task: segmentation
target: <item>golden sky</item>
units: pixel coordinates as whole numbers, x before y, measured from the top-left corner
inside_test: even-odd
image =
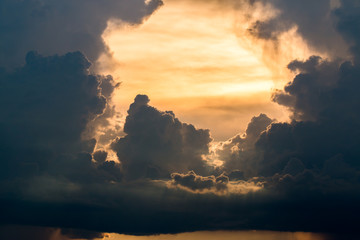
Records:
[[[139,26],[131,26],[118,22],[109,22],[109,26],[103,37],[113,54],[112,67],[102,71],[113,75],[122,84],[115,94],[114,101],[125,117],[129,105],[137,94],[147,94],[151,100],[151,104],[161,110],[172,110],[181,121],[191,123],[200,128],[209,128],[214,140],[225,140],[246,129],[247,124],[253,116],[262,113],[266,113],[272,118],[283,121],[289,116],[285,110],[270,100],[272,90],[279,85],[289,81],[281,77],[287,76],[286,65],[281,65],[293,56],[284,57],[277,66],[275,75],[273,67],[275,57],[279,59],[274,52],[265,49],[258,43],[249,44],[252,40],[241,35],[240,22],[237,13],[234,9],[226,8],[219,9],[219,3],[202,1],[195,3],[184,0],[182,1],[165,1],[164,5],[143,24]],[[284,36],[285,44],[287,39],[298,40],[294,37]],[[266,53],[273,56],[263,57]],[[282,76],[279,72],[285,72]]]

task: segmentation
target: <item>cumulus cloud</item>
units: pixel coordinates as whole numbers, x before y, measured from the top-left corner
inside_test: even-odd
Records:
[[[355,90],[359,84],[357,80],[359,76],[359,66],[348,62],[343,63],[322,61],[321,59],[313,57],[304,62],[295,61],[289,65],[290,68],[297,69],[299,73],[292,82],[287,85],[283,91],[275,93],[274,100],[281,104],[291,108],[299,121],[295,121],[291,124],[285,124],[273,126],[267,133],[263,135],[259,143],[267,148],[274,144],[276,140],[284,144],[277,147],[277,151],[286,152],[291,155],[300,155],[307,159],[311,159],[313,165],[319,165],[314,162],[322,162],[326,159],[339,154],[343,154],[345,158],[344,160],[357,168],[356,157],[358,153],[359,142],[356,136],[359,134],[359,112],[355,109],[359,109],[359,100]],[[284,101],[285,98],[292,99],[291,101]],[[303,121],[307,119],[311,119],[314,121]]]
[[[131,179],[141,178],[145,177],[150,178],[169,178],[171,173],[176,172],[185,172],[192,170],[202,173],[206,173],[206,163],[201,155],[209,154],[209,144],[212,140],[209,134],[209,130],[197,129],[192,125],[180,122],[172,111],[160,111],[153,107],[148,105],[149,99],[146,95],[138,95],[130,106],[124,127],[125,137],[119,138],[112,144],[112,149],[116,152],[118,157],[121,162],[126,178]]]
[[[109,103],[113,90],[117,85],[110,76],[100,76],[89,73],[90,62],[82,53],[76,52],[46,57],[30,52],[24,66],[9,72],[0,70],[0,104],[2,111],[0,122],[0,174],[0,224],[8,223],[72,228],[135,234],[172,233],[186,231],[224,229],[255,229],[317,231],[357,233],[358,229],[360,178],[360,140],[359,87],[360,69],[358,61],[358,4],[354,1],[344,1],[335,9],[329,7],[329,1],[304,2],[302,6],[290,1],[272,1],[281,13],[267,22],[259,23],[254,27],[257,37],[276,39],[276,35],[296,23],[299,32],[314,46],[319,46],[324,36],[337,36],[324,42],[325,47],[332,46],[338,35],[335,30],[348,42],[354,61],[328,60],[314,56],[305,61],[295,60],[287,66],[297,76],[283,88],[274,93],[272,100],[290,109],[293,114],[291,123],[278,123],[262,113],[252,119],[244,135],[238,135],[221,145],[214,154],[225,163],[216,170],[207,165],[206,157],[211,139],[209,131],[181,122],[172,111],[161,111],[149,105],[149,97],[139,94],[130,106],[124,128],[125,136],[120,136],[110,144],[121,164],[109,158],[109,152],[95,148],[99,142],[89,137],[94,128],[111,124],[109,118],[115,114]],[[27,48],[39,48],[42,52],[67,51],[75,48],[84,49],[94,60],[104,48],[100,36],[108,19],[120,17],[124,21],[138,23],[161,4],[157,1],[143,2],[109,1],[101,4],[96,1],[57,2],[53,1],[2,1],[0,6],[10,9],[2,16],[1,47],[11,66]],[[101,235],[84,232],[63,230],[63,235],[71,236],[96,237]],[[118,134],[111,130],[101,141],[106,145]],[[323,24],[331,20],[336,24],[334,30]],[[53,232],[45,232],[37,238],[48,238]],[[19,45],[20,39],[29,39],[29,44]],[[65,13],[64,24],[59,22],[60,13]],[[50,42],[55,31],[62,36]],[[18,7],[23,17],[12,13]],[[70,45],[67,37],[75,33]],[[65,44],[54,50],[58,41]],[[304,5],[306,17],[300,14]],[[74,29],[88,29],[80,32],[74,33]],[[94,15],[94,19],[87,20],[88,14]],[[118,5],[123,10],[117,15]],[[11,28],[15,22],[19,28]],[[130,10],[136,5],[135,13]],[[309,19],[314,19],[313,27]],[[214,174],[223,171],[227,174]]]
[[[326,113],[323,113],[333,107],[329,101],[333,100],[329,94],[337,87],[336,84],[338,83],[340,62],[336,61],[332,62],[324,60],[317,56],[312,56],[306,62],[296,60],[290,63],[287,67],[292,71],[298,73],[292,82],[290,82],[285,86],[284,91],[279,91],[274,93],[273,98],[274,101],[289,108],[293,114],[293,119],[298,120],[315,120],[320,118]]]
[[[224,162],[222,168],[224,171],[228,172],[229,176],[236,179],[255,176],[257,174],[257,170],[256,161],[252,159],[257,159],[259,155],[255,148],[255,144],[259,137],[262,132],[266,130],[269,125],[274,121],[264,114],[260,114],[259,116],[253,117],[247,127],[245,135],[237,135],[227,141],[222,143],[216,150],[215,155],[216,157]]]
[[[102,94],[101,86],[109,82],[109,77],[90,74],[88,70],[91,64],[87,58],[79,52],[75,52],[60,56],[43,57],[35,52],[29,52],[26,57],[26,63],[23,67],[11,72],[2,72],[0,78],[1,89],[0,94],[0,103],[2,111],[2,116],[0,120],[0,132],[2,136],[0,151],[1,151],[1,178],[21,177],[47,173],[58,174],[68,174],[76,176],[79,171],[75,166],[83,166],[84,169],[91,168],[92,153],[96,143],[95,139],[83,139],[82,134],[90,122],[95,120],[98,116],[102,115],[107,106],[107,93]]]
[[[359,67],[356,63],[324,60],[314,55],[305,61],[295,60],[288,65],[289,69],[297,73],[293,80],[286,85],[283,90],[276,91],[273,96],[274,101],[289,108],[292,113],[292,123],[275,123],[267,122],[268,126],[266,130],[258,134],[254,141],[247,145],[247,138],[238,136],[225,143],[218,151],[219,155],[224,161],[224,169],[236,169],[245,173],[245,177],[253,177],[258,175],[268,177],[278,174],[287,174],[296,175],[306,169],[314,171],[315,175],[323,175],[326,164],[336,156],[342,156],[340,160],[336,161],[336,165],[353,176],[359,169],[358,160],[360,143],[357,137],[360,132],[359,117],[359,100],[356,91],[358,85]],[[351,180],[346,183],[352,185]],[[354,186],[359,181],[355,180]]]
[[[149,1],[139,0],[109,0],[105,1],[97,0],[82,0],[78,1],[66,0],[62,1],[52,0],[35,0],[23,1],[1,0],[0,5],[2,12],[0,19],[0,52],[2,53],[0,59],[0,66],[7,67],[20,66],[23,62],[23,58],[28,51],[36,50],[45,55],[59,54],[63,54],[74,51],[83,51],[93,62],[97,59],[100,53],[107,51],[106,47],[101,36],[107,25],[107,21],[113,19],[118,19],[131,24],[138,24],[151,15],[163,3],[159,0],[153,0]]]

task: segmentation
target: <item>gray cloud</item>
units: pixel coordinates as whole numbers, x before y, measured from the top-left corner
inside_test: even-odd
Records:
[[[255,20],[249,30],[252,35],[258,38],[273,41],[277,41],[279,36],[293,27],[297,27],[297,31],[305,40],[312,47],[319,51],[328,53],[332,56],[347,56],[347,47],[343,39],[341,34],[337,31],[335,27],[337,19],[333,13],[337,11],[331,0],[320,0],[315,2],[310,0],[305,0],[300,2],[296,1],[278,0],[265,1],[259,0],[258,3],[269,4],[279,11],[279,12],[276,16],[265,21]]]
[[[0,3],[1,14],[0,19],[0,52],[2,53],[0,59],[0,66],[5,67],[21,66],[25,54],[29,51],[36,50],[45,55],[62,54],[73,51],[81,51],[87,55],[91,61],[96,60],[100,53],[108,51],[101,37],[103,32],[107,26],[107,21],[111,19],[119,19],[131,24],[138,24],[151,15],[163,3],[159,0],[151,0],[148,4],[143,0],[109,0],[105,1],[95,0],[76,0],[78,1],[66,0],[61,1],[53,0],[34,0],[22,1],[2,0]]]
[[[0,226],[0,238],[3,240],[61,240],[82,239],[94,240],[97,239],[103,239],[104,235],[103,233],[98,233],[84,230],[68,229],[64,229],[41,227],[31,226],[9,225]]]
[[[96,141],[92,139],[81,139],[88,126],[97,121],[94,127],[109,125],[107,117],[115,114],[108,104],[116,84],[110,76],[99,76],[89,73],[90,62],[79,51],[61,56],[43,57],[32,52],[27,55],[25,66],[10,72],[0,70],[0,104],[2,111],[0,122],[0,165],[0,224],[21,224],[92,230],[98,232],[115,232],[135,234],[172,233],[187,231],[223,229],[252,229],[317,231],[356,234],[358,230],[360,180],[360,141],[359,86],[360,68],[358,62],[358,4],[354,1],[343,1],[341,7],[331,13],[327,1],[311,2],[305,1],[303,7],[294,2],[276,1],[275,6],[284,11],[271,23],[258,23],[257,28],[266,33],[257,37],[276,39],[276,34],[295,24],[299,26],[299,31],[314,47],[319,45],[324,36],[336,36],[324,42],[324,47],[332,46],[337,37],[328,26],[321,30],[325,22],[335,21],[336,29],[349,44],[354,58],[354,62],[330,61],[313,56],[306,61],[294,61],[287,66],[298,75],[285,88],[274,93],[273,100],[293,111],[293,121],[289,123],[278,123],[263,114],[252,119],[244,136],[238,135],[223,144],[216,153],[224,162],[223,170],[228,172],[229,176],[216,174],[203,158],[209,151],[210,135],[208,130],[197,129],[191,124],[182,123],[171,111],[162,111],[150,106],[148,96],[138,95],[129,109],[124,128],[126,136],[117,138],[112,145],[122,164],[107,160],[109,154],[102,150],[93,152]],[[6,65],[12,65],[22,52],[38,37],[44,52],[53,51],[52,44],[43,44],[55,30],[48,30],[45,23],[60,29],[57,17],[63,12],[67,18],[61,26],[82,27],[86,15],[76,14],[84,2],[19,2],[1,1],[3,6],[19,7],[22,13],[18,33],[5,35],[16,28],[3,28],[1,47],[9,49],[6,56],[17,46],[18,50]],[[90,1],[87,6],[92,14],[98,10],[92,38],[81,46],[94,58],[104,49],[99,37],[104,27],[104,19],[117,16],[114,0],[100,6],[98,2]],[[254,191],[229,191],[224,195],[216,194],[214,190],[229,189],[235,180],[242,184],[253,182],[264,186]],[[125,21],[137,23],[158,6],[159,2],[153,1],[149,11],[141,14],[125,11],[121,17]],[[6,14],[1,16],[3,26],[10,26],[19,16]],[[99,236],[73,230],[66,232],[68,236]],[[67,51],[79,45],[67,45],[64,34],[64,46],[55,51]],[[116,133],[112,132],[102,141],[109,142]],[[29,44],[20,45],[19,41],[28,37]],[[140,3],[141,10],[145,3],[136,1],[129,5]],[[86,48],[91,45],[95,49],[93,53]],[[102,17],[105,10],[113,14]],[[73,39],[84,39],[75,34]],[[45,32],[37,35],[39,29]],[[119,6],[126,2],[118,1]],[[31,37],[26,31],[34,33]]]
[[[258,167],[257,167],[255,159],[259,158],[259,154],[255,148],[255,144],[259,137],[262,132],[266,130],[269,125],[274,121],[264,114],[260,114],[259,116],[253,117],[248,125],[245,136],[238,135],[225,142],[222,143],[220,147],[216,150],[216,154],[218,158],[224,161],[224,166],[223,164],[222,169],[229,173],[229,176],[236,179],[246,177],[251,177],[256,175]]]
[[[229,181],[229,178],[225,175],[223,174],[217,177],[213,176],[204,177],[197,175],[194,171],[190,171],[186,174],[174,173],[171,174],[172,182],[173,180],[172,184],[176,186],[181,186],[189,189],[193,191],[213,190],[217,191],[219,190],[223,190],[227,189],[227,185]]]
[[[350,51],[352,52],[355,62],[359,65],[360,47],[359,45],[360,41],[359,28],[360,19],[359,14],[360,16],[360,9],[359,2],[355,0],[341,0],[341,7],[340,7],[334,11],[334,15],[336,18],[336,28],[342,35],[345,40],[349,43],[350,47]]]
[[[273,174],[280,171],[292,157],[300,159],[308,169],[322,169],[328,160],[340,154],[343,158],[344,164],[348,164],[355,171],[359,171],[358,159],[360,143],[357,137],[360,132],[360,127],[359,123],[360,117],[358,109],[360,100],[356,91],[360,74],[358,65],[347,62],[340,63],[324,61],[317,57],[312,57],[304,62],[295,61],[289,64],[290,69],[299,71],[298,75],[281,91],[275,93],[274,100],[281,104],[286,106],[293,110],[295,119],[292,123],[282,123],[274,124],[262,135],[256,144],[259,151],[263,151],[264,157],[260,165],[267,169],[267,174]]]
[[[122,164],[126,178],[133,179],[145,177],[152,178],[166,178],[170,177],[170,173],[177,172],[185,172],[192,170],[206,174],[206,164],[201,155],[209,153],[209,144],[211,140],[208,130],[196,129],[193,125],[180,122],[171,111],[162,112],[148,105],[149,99],[146,95],[138,95],[130,106],[124,127],[124,131],[127,135],[115,141],[112,146]]]
[[[109,85],[107,91],[111,88],[109,84],[110,78],[91,74],[88,70],[91,64],[84,55],[79,52],[69,53],[63,56],[44,57],[34,52],[29,52],[26,58],[26,65],[12,72],[3,72],[0,77],[0,103],[2,111],[2,116],[0,120],[0,133],[2,137],[0,150],[1,154],[1,178],[8,178],[28,176],[43,174],[72,175],[76,178],[80,177],[79,169],[91,169],[91,154],[96,143],[95,139],[82,139],[82,135],[88,124],[102,114],[107,107],[107,99],[102,94],[101,86],[105,83]]]

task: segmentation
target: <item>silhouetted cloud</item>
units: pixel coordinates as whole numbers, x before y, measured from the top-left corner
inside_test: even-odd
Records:
[[[189,189],[193,191],[212,190],[223,190],[227,188],[227,185],[229,181],[229,178],[225,175],[223,174],[217,177],[213,176],[210,176],[204,177],[197,175],[194,171],[190,171],[186,174],[175,173],[171,174],[171,177],[173,181],[172,184],[176,186],[178,185]]]
[[[224,161],[222,168],[224,171],[228,172],[230,177],[235,179],[255,176],[257,173],[257,165],[253,165],[258,162],[254,160],[260,157],[258,153],[255,148],[255,144],[259,137],[262,132],[266,130],[269,125],[274,121],[264,114],[260,114],[260,115],[252,118],[246,130],[246,134],[242,136],[238,135],[221,144],[217,149],[215,154],[220,160]]]
[[[221,166],[210,166],[210,149],[211,139],[209,130],[197,129],[192,124],[183,123],[170,111],[161,111],[149,105],[148,95],[138,95],[130,106],[123,131],[126,136],[119,136],[119,127],[108,129],[109,119],[117,114],[110,104],[112,94],[117,85],[111,76],[98,76],[89,72],[90,62],[80,51],[46,57],[31,52],[27,54],[25,65],[12,71],[0,70],[0,155],[0,224],[19,224],[55,227],[36,235],[38,239],[46,239],[56,231],[63,236],[79,236],[90,238],[101,236],[98,232],[114,232],[136,234],[172,233],[188,231],[224,229],[252,229],[318,231],[334,233],[357,233],[360,195],[360,98],[358,93],[360,74],[358,55],[359,33],[358,28],[359,6],[356,1],[344,1],[335,9],[330,8],[329,1],[322,0],[315,2],[271,1],[282,13],[267,22],[257,22],[253,28],[256,37],[276,40],[276,35],[294,25],[305,39],[318,48],[324,40],[324,47],[332,46],[340,33],[350,46],[351,61],[329,60],[314,56],[305,61],[295,60],[287,66],[297,76],[283,88],[274,93],[273,100],[292,111],[292,122],[277,122],[264,114],[254,117],[249,124],[245,134],[236,136],[220,145],[212,154],[225,163]],[[37,48],[44,53],[63,52],[79,48],[95,59],[104,48],[100,36],[110,18],[119,18],[130,23],[139,23],[162,3],[158,1],[108,1],[104,3],[93,0],[72,2],[34,1],[0,1],[1,9],[7,9],[1,17],[0,46],[4,54],[0,61],[1,66],[12,66],[28,48]],[[100,141],[104,145],[112,141],[111,147],[117,154],[119,162],[109,158],[109,152],[101,148],[94,150]],[[59,233],[59,228],[71,228],[79,230],[64,230]],[[101,126],[103,135],[96,132]],[[336,28],[331,28],[330,22],[334,23]],[[335,35],[335,39],[324,39]],[[101,140],[95,141],[94,134]]]
[[[359,171],[359,165],[356,160],[359,153],[360,142],[357,137],[360,132],[360,124],[359,126],[360,115],[358,110],[360,100],[356,90],[359,84],[358,80],[360,76],[360,67],[347,61],[342,63],[324,61],[317,57],[312,57],[304,62],[295,61],[289,64],[290,69],[299,71],[299,74],[281,91],[274,93],[274,100],[283,105],[287,106],[293,111],[295,120],[289,124],[285,123],[273,124],[269,130],[263,134],[257,144],[259,148],[265,150],[266,158],[280,163],[279,167],[285,164],[284,159],[291,157],[299,158],[304,163],[307,168],[321,168],[326,160],[340,154],[343,156],[345,162],[355,169]]]
[[[46,55],[59,54],[66,54],[67,52],[78,51],[84,52],[92,61],[96,60],[100,53],[108,51],[107,50],[101,36],[107,25],[107,21],[114,19],[118,19],[131,24],[138,24],[151,15],[163,3],[159,0],[153,0],[146,2],[143,0],[109,0],[105,1],[97,0],[80,0],[76,1],[68,0],[59,1],[55,0],[33,0],[23,1],[1,0],[0,3],[1,14],[0,19],[0,66],[7,67],[20,66],[23,62],[24,55],[29,51],[34,50]]]
[[[305,0],[300,2],[296,1],[278,0],[273,0],[267,1],[259,0],[254,2],[271,5],[277,12],[274,16],[266,20],[257,20],[255,19],[252,25],[248,30],[254,36],[261,39],[276,41],[281,34],[295,27],[297,32],[301,35],[308,44],[319,51],[329,53],[333,56],[340,56],[348,55],[344,51],[348,50],[347,49],[341,35],[334,27],[337,20],[333,12],[339,7],[336,1],[326,0],[320,0],[315,2],[310,0]]]
[[[359,65],[360,47],[359,45],[360,43],[359,25],[360,21],[360,9],[359,2],[355,0],[340,0],[341,6],[334,11],[334,16],[336,16],[336,29],[341,33],[343,37],[350,45],[350,49],[354,57],[355,62]]]
[[[192,125],[180,122],[171,111],[162,112],[148,105],[149,99],[146,95],[138,95],[130,106],[124,127],[125,137],[117,139],[112,145],[112,149],[116,152],[124,171],[125,177],[129,179],[146,178],[169,178],[171,173],[176,172],[187,172],[191,169],[202,173],[206,173],[206,163],[202,156],[209,153],[209,144],[212,140],[209,134],[209,130],[197,129]]]
[[[107,93],[111,87],[109,77],[89,74],[88,70],[91,64],[84,55],[79,52],[69,53],[63,56],[44,57],[34,52],[29,52],[26,57],[26,65],[12,72],[3,72],[0,77],[0,103],[2,111],[2,116],[0,120],[0,132],[2,137],[0,149],[1,153],[1,179],[45,174],[66,175],[78,178],[80,168],[84,169],[91,168],[92,153],[96,143],[96,139],[83,139],[82,135],[88,124],[102,114],[107,106],[107,100],[102,94],[101,86],[106,82],[108,86]]]

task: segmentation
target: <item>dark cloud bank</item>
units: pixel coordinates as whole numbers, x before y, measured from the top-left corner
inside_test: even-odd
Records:
[[[18,229],[29,235],[26,239],[48,239],[55,236],[59,239],[81,237],[89,239],[102,236],[100,232],[114,232],[136,234],[174,233],[188,231],[230,229],[260,229],[286,231],[310,231],[331,233],[330,239],[357,239],[360,195],[360,99],[359,32],[360,7],[357,1],[342,1],[341,6],[325,13],[320,5],[329,6],[329,1],[320,1],[304,12],[311,14],[314,23],[310,28],[307,16],[303,16],[292,10],[298,6],[287,1],[274,1],[274,5],[285,12],[279,17],[256,27],[260,38],[266,36],[259,33],[266,30],[274,38],[281,29],[279,23],[297,24],[302,35],[316,47],[323,36],[329,38],[338,33],[346,42],[352,57],[348,60],[328,60],[314,56],[305,61],[294,60],[287,66],[297,76],[282,89],[274,92],[272,100],[290,109],[293,114],[291,123],[279,123],[262,113],[252,119],[244,135],[238,135],[223,143],[215,150],[210,150],[211,137],[209,132],[181,122],[171,111],[161,111],[149,105],[149,97],[139,94],[130,106],[124,127],[125,136],[113,139],[111,149],[116,152],[120,162],[107,161],[108,152],[101,150],[94,151],[97,139],[82,135],[91,127],[106,123],[107,111],[110,107],[111,95],[116,85],[110,76],[102,76],[89,73],[90,61],[80,52],[61,53],[79,49],[95,60],[101,50],[98,42],[107,19],[120,16],[126,21],[137,23],[150,14],[156,2],[146,5],[141,1],[133,1],[134,12],[125,10],[129,3],[125,1],[107,1],[105,5],[93,0],[86,4],[81,1],[70,2],[40,1],[0,1],[2,11],[0,37],[2,53],[1,60],[3,68],[0,72],[0,104],[1,108],[0,127],[0,224],[1,239],[23,238]],[[94,23],[94,37],[80,46],[65,42],[44,44],[59,25],[64,24],[59,34],[65,39],[75,31],[82,31]],[[63,54],[45,57],[34,52],[27,53],[24,66],[8,70],[18,56],[31,49],[36,49],[47,54],[58,53]],[[225,161],[222,166],[212,165],[213,157]],[[55,17],[63,13],[69,14],[64,23]],[[325,18],[333,28],[321,29]],[[17,225],[43,226],[28,229]],[[86,16],[96,13],[97,17],[89,20]],[[316,35],[318,27],[324,34]],[[13,9],[20,9],[15,15]],[[80,9],[82,14],[75,14]]]

